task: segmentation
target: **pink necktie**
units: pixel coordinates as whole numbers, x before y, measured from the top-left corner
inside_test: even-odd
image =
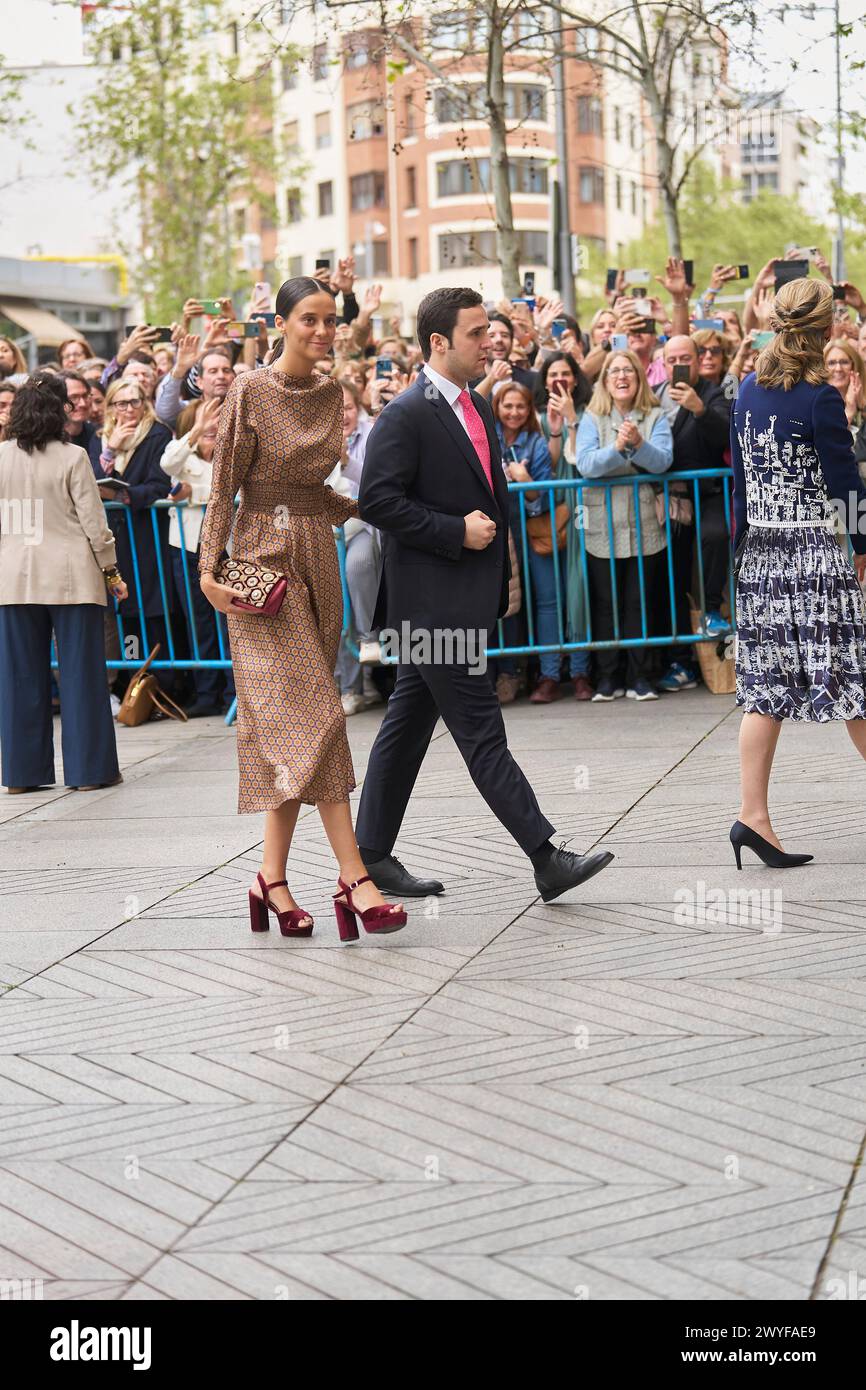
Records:
[[[489,487],[493,493],[493,483],[489,443],[484,424],[470,397],[468,389],[463,389],[457,399],[462,407],[464,419],[469,437],[483,468]]]

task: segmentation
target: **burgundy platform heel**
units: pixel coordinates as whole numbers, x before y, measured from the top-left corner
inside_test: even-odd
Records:
[[[250,925],[253,932],[269,931],[269,912],[272,911],[276,914],[281,934],[285,937],[310,937],[313,932],[313,919],[309,913],[302,909],[292,909],[281,912],[269,899],[268,890],[280,886],[288,886],[286,880],[276,881],[270,884],[266,883],[261,873],[257,873],[257,879],[262,891],[261,898],[250,888],[249,893]]]
[[[407,922],[406,912],[396,904],[383,904],[363,910],[355,907],[351,893],[361,884],[371,880],[370,875],[366,875],[348,885],[339,877],[340,891],[333,896],[340,938],[344,942],[357,940],[359,935],[355,916],[359,916],[366,932],[371,934],[388,933],[401,929]],[[338,901],[345,897],[345,902]]]

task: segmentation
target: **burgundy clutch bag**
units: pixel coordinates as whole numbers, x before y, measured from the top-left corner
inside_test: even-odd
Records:
[[[232,606],[244,611],[256,613],[265,616],[274,616],[280,611],[287,589],[287,576],[265,569],[256,563],[228,558],[221,563],[214,576],[218,583],[237,591],[237,596],[232,601]]]

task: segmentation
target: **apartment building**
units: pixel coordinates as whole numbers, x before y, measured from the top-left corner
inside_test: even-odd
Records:
[[[811,211],[816,211],[827,202],[827,170],[814,158],[821,129],[815,120],[786,106],[783,92],[774,92],[744,98],[738,123],[742,199],[748,203],[763,190],[798,199]]]

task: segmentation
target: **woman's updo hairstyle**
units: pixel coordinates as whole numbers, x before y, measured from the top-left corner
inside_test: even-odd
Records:
[[[832,288],[826,281],[801,277],[782,286],[775,297],[770,323],[777,336],[758,355],[755,366],[757,383],[766,387],[781,387],[786,391],[792,389],[801,379],[817,386],[827,381],[824,353],[827,330],[832,326],[833,310]]]
[[[326,293],[334,297],[333,292],[328,285],[323,284],[311,277],[299,276],[285,281],[280,287],[276,297],[275,312],[286,320],[295,306],[304,299],[316,294]]]

